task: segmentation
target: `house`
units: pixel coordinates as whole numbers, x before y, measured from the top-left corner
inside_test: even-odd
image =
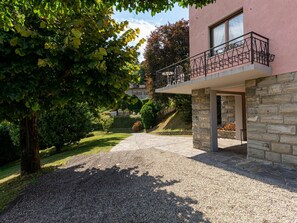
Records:
[[[148,98],[148,93],[146,89],[146,87],[147,86],[143,85],[130,84],[128,91],[126,91],[126,94],[133,96],[134,95],[138,97],[139,99],[143,99]]]
[[[253,159],[258,159],[275,163],[297,165],[297,36],[297,22],[296,18],[297,0],[286,0],[282,1],[276,0],[216,0],[216,2],[201,8],[191,7],[189,11],[190,27],[190,57],[157,71],[157,93],[191,94],[193,115],[192,121],[193,131],[193,143],[195,148],[210,151],[218,151],[217,130],[217,113],[216,98],[219,94],[226,99],[234,98],[234,102],[236,130],[236,136],[247,138],[247,157]],[[176,66],[182,67],[177,75]]]

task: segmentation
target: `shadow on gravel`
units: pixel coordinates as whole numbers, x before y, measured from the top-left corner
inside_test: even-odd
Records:
[[[211,153],[204,153],[190,158],[191,159],[229,171],[253,179],[272,185],[295,192],[297,192],[297,169],[291,168],[283,168],[285,167],[269,164],[265,164],[257,161],[247,160],[244,145],[235,146],[229,147],[223,149],[219,149],[219,152]]]
[[[8,209],[0,218],[0,222],[109,222],[163,222],[167,222],[171,223],[180,222],[193,222],[210,223],[210,221],[204,218],[203,213],[192,208],[191,206],[199,202],[188,197],[180,197],[171,192],[167,191],[166,187],[179,183],[177,180],[167,181],[162,180],[162,176],[155,177],[149,175],[149,173],[140,173],[138,167],[123,169],[116,166],[102,170],[95,168],[85,170],[83,166],[77,166],[65,169],[62,169],[44,176],[34,185],[29,186],[15,204]]]

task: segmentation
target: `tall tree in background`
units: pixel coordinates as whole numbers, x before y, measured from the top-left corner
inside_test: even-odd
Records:
[[[139,44],[133,47],[130,43],[136,38],[138,30],[127,29],[128,22],[118,23],[111,18],[112,10],[109,6],[99,3],[102,1],[82,0],[73,0],[69,1],[57,0],[46,1],[34,0],[1,0],[0,7],[0,119],[5,119],[20,124],[21,168],[22,174],[36,172],[40,167],[38,136],[36,121],[38,114],[46,110],[62,107],[70,101],[75,102],[86,102],[93,107],[100,105],[111,105],[124,96],[124,92],[128,89],[131,78],[131,74],[137,70],[137,51]]]
[[[152,97],[160,103],[165,105],[169,103],[169,98],[173,99],[176,103],[176,109],[187,112],[190,112],[186,114],[187,118],[187,122],[191,117],[191,98],[186,95],[155,94],[154,83],[156,80],[156,71],[167,66],[186,58],[189,56],[189,22],[185,20],[181,20],[173,24],[169,24],[158,27],[155,31],[153,31],[147,41],[147,44],[144,55],[145,59],[144,66],[146,71],[147,77],[147,88],[150,95]]]

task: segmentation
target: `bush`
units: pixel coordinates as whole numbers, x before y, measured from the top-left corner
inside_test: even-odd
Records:
[[[102,126],[104,131],[106,132],[110,132],[109,131],[113,124],[114,120],[115,119],[108,114],[102,114],[100,117],[100,122]]]
[[[143,105],[143,106],[140,112],[143,125],[145,129],[148,129],[154,127],[156,123],[157,114],[158,110],[156,104],[152,101],[150,101]]]
[[[1,166],[10,162],[16,160],[20,158],[20,151],[18,146],[14,145],[13,141],[10,134],[10,124],[8,123],[1,123],[0,126],[0,166]]]
[[[130,129],[133,125],[136,122],[141,120],[141,118],[136,116],[116,116],[114,117],[114,121],[112,127],[113,128],[128,128]]]
[[[60,151],[61,147],[65,145],[71,144],[78,141],[86,136],[92,129],[92,121],[94,117],[87,105],[83,104],[74,104],[72,103],[67,105],[62,109],[53,110],[45,113],[41,115],[38,123],[40,139],[40,144],[41,148],[47,148],[55,145],[57,151]]]
[[[138,132],[142,130],[143,129],[141,121],[138,121],[134,123],[132,127],[133,132]]]

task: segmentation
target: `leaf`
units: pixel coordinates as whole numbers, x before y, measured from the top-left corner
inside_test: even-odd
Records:
[[[103,56],[107,56],[107,51],[103,48],[99,48],[99,53]]]
[[[40,28],[43,28],[41,29],[46,28],[47,25],[43,20],[40,24]]]
[[[38,65],[37,63],[38,67],[46,67],[48,64],[48,60],[46,59],[38,59]]]
[[[18,38],[16,37],[10,40],[10,45],[14,47],[18,44]]]
[[[34,112],[38,111],[40,108],[39,104],[36,102],[35,102],[31,108]]]
[[[74,37],[79,38],[83,35],[82,34],[79,30],[75,29],[72,29],[71,31]]]
[[[15,48],[15,53],[20,56],[25,56],[26,55],[22,50],[21,48],[17,48],[16,50]]]
[[[80,38],[76,38],[72,40],[72,44],[74,48],[79,48],[80,44],[81,44],[81,42]]]
[[[86,82],[88,86],[89,85],[91,84],[93,79],[92,78],[88,78]]]

